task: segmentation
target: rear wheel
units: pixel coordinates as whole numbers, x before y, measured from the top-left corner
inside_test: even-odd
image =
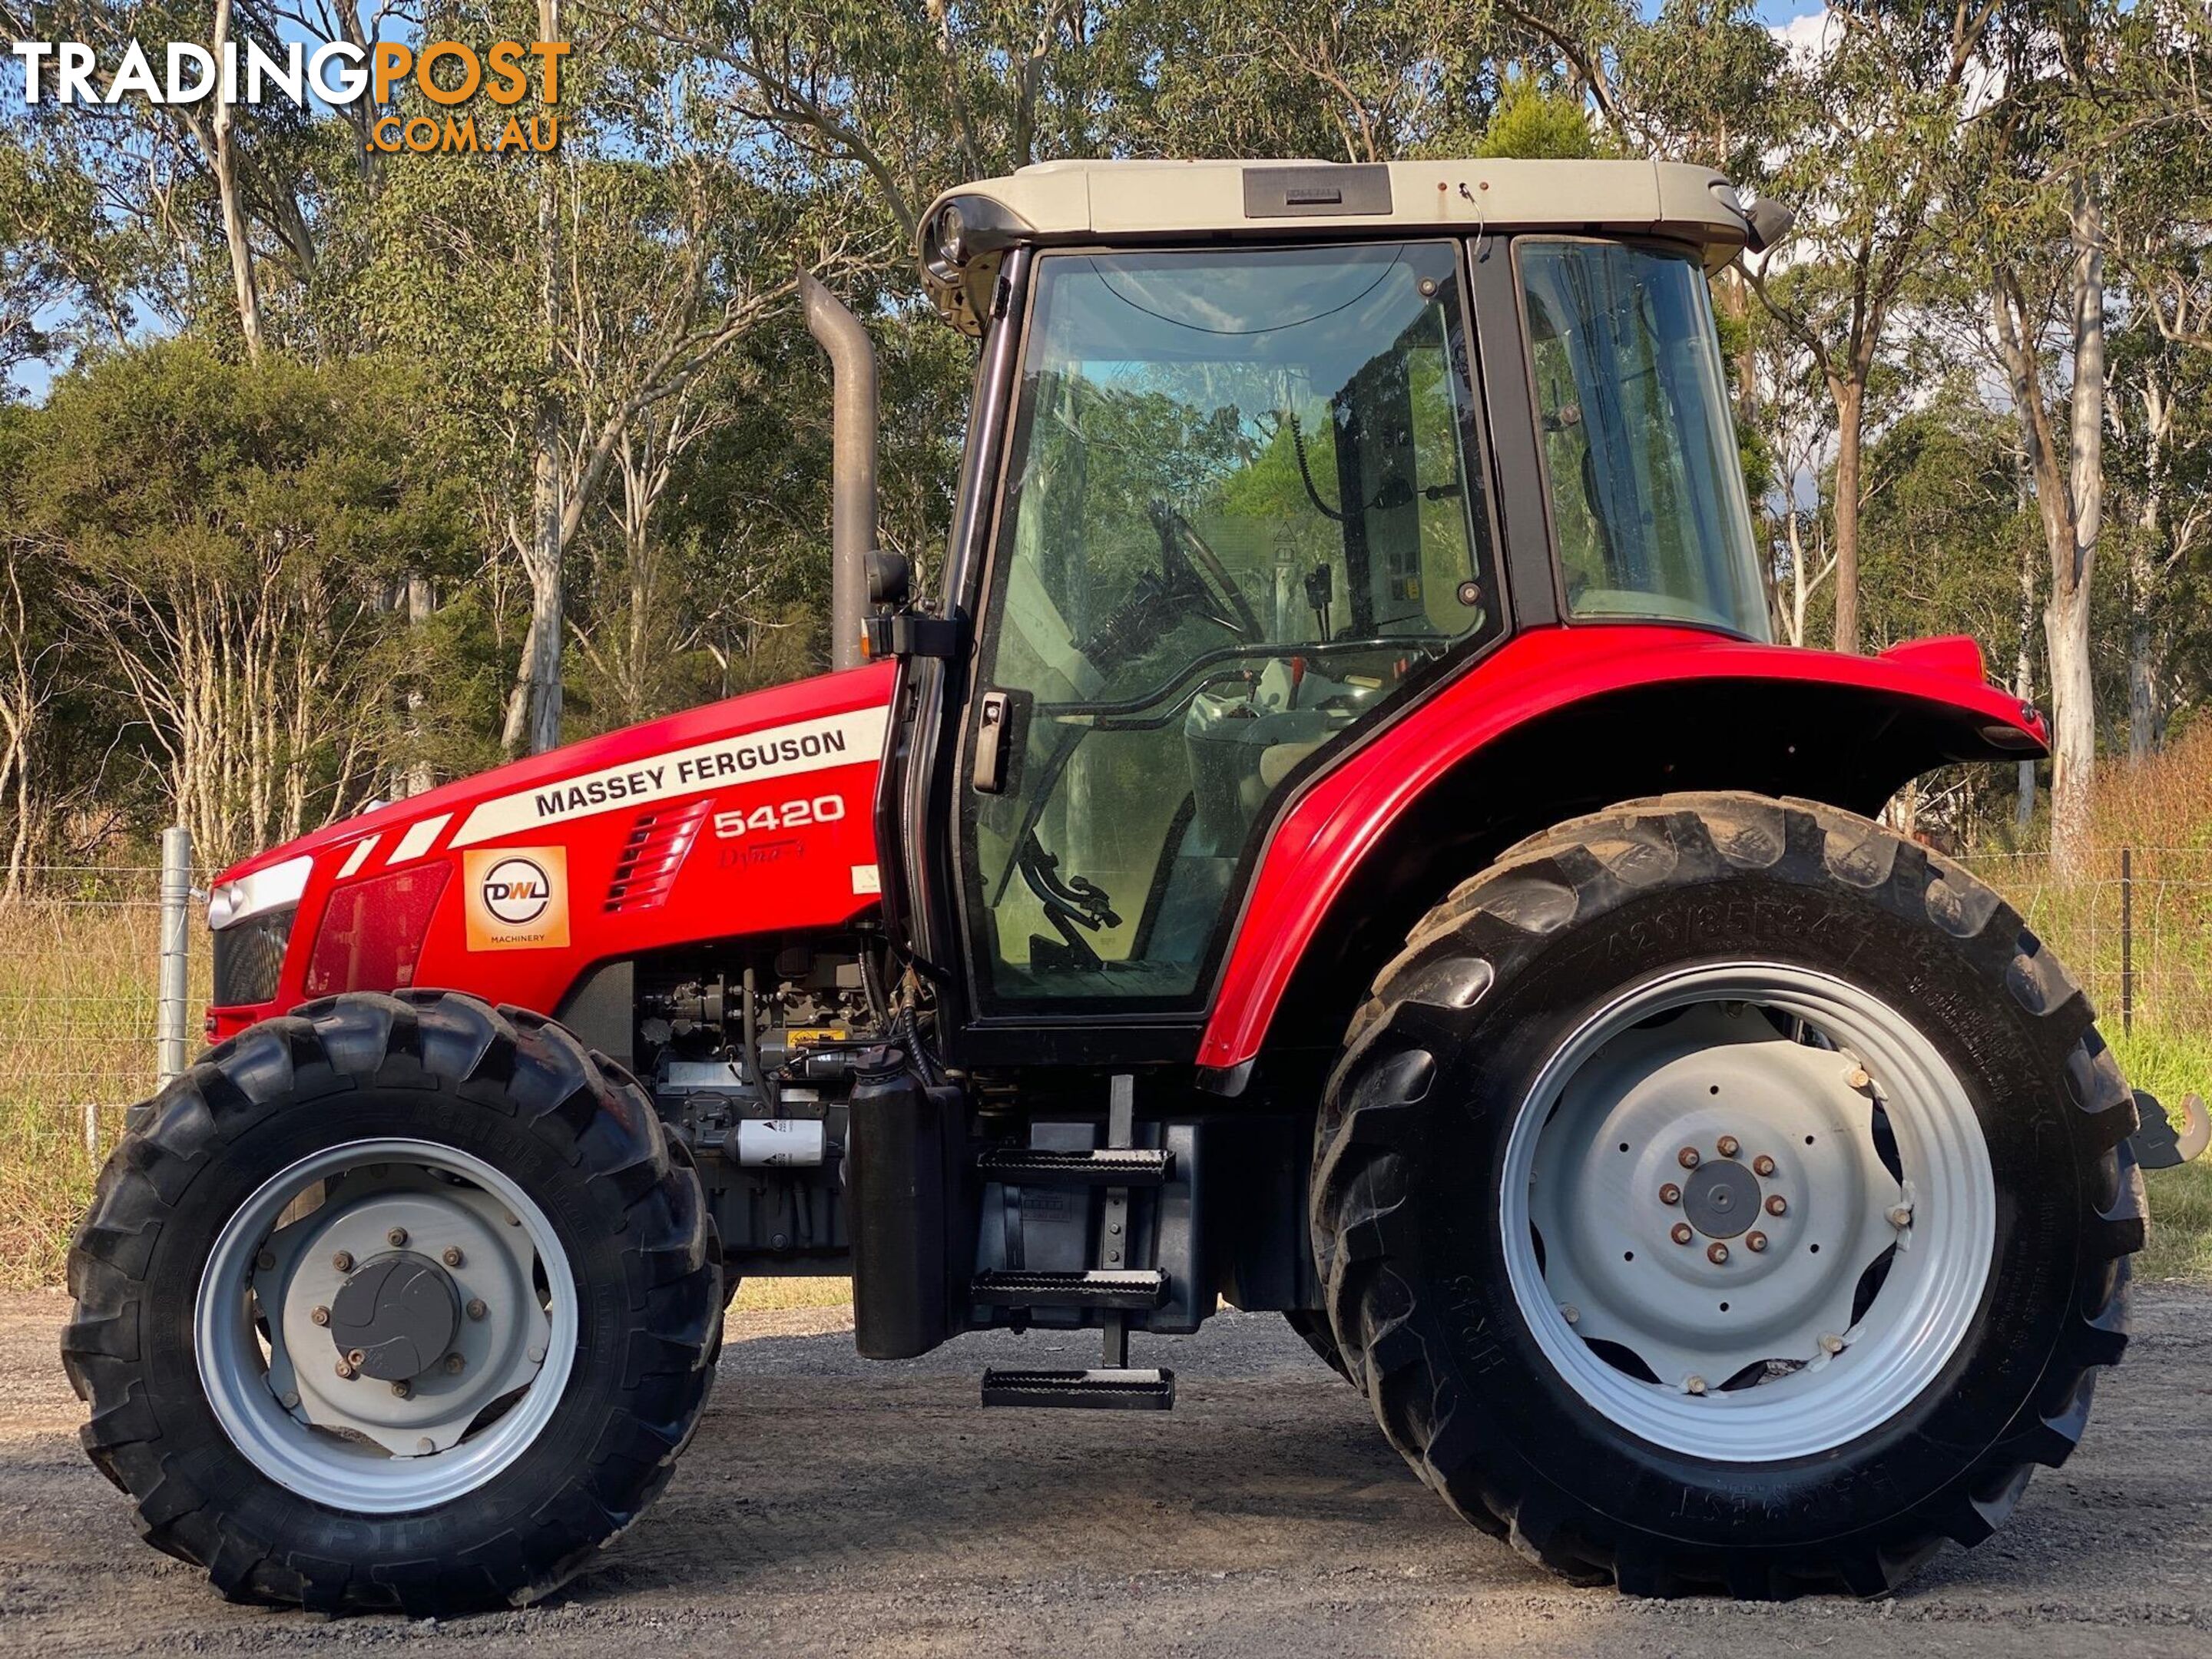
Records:
[[[76,1313],[64,1339],[64,1364],[93,1415],[82,1437],[95,1463],[134,1498],[149,1541],[204,1568],[228,1595],[336,1610],[398,1606],[415,1616],[538,1597],[571,1575],[663,1488],[703,1406],[721,1307],[718,1267],[695,1173],[671,1148],[638,1085],[553,1024],[457,995],[348,996],[313,1005],[218,1047],[138,1115],[104,1173],[70,1258]]]
[[[1693,796],[1637,804],[1548,832],[1462,888],[1420,925],[1356,1021],[1321,1121],[1314,1188],[1315,1240],[1336,1339],[1392,1441],[1463,1516],[1559,1572],[1647,1595],[1704,1589],[1765,1598],[1826,1586],[1880,1594],[1945,1540],[1976,1543],[2008,1513],[2034,1465],[2062,1462],[2082,1430],[2094,1367],[2116,1362],[2124,1344],[2126,1258],[2144,1237],[2141,1186],[2125,1143],[2135,1107],[2078,989],[1996,896],[1961,871],[1865,822],[1821,806],[1741,796]]]

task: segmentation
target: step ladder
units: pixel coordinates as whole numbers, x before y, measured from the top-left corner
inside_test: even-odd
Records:
[[[979,1273],[970,1287],[974,1300],[982,1305],[1008,1309],[1066,1308],[1102,1311],[1103,1346],[1101,1365],[1084,1370],[988,1369],[981,1381],[982,1406],[1167,1411],[1175,1402],[1175,1378],[1172,1370],[1128,1365],[1129,1314],[1161,1307],[1169,1294],[1167,1278],[1158,1270],[1127,1266],[1131,1191],[1164,1185],[1173,1172],[1170,1152],[1133,1146],[1133,1075],[1119,1073],[1110,1079],[1106,1146],[1087,1152],[1022,1147],[995,1148],[981,1154],[977,1166],[986,1179],[1010,1184],[1103,1188],[1100,1266],[1076,1273],[1003,1269]]]

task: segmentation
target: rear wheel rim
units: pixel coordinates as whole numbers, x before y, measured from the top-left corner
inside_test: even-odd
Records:
[[[1540,1349],[1575,1394],[1622,1430],[1663,1448],[1726,1462],[1770,1462],[1829,1451],[1892,1420],[1938,1378],[1972,1328],[1995,1255],[1996,1198],[1987,1144],[1964,1084],[1928,1038],[1884,1000],[1838,977],[1769,962],[1691,968],[1653,979],[1615,998],[1577,1027],[1540,1072],[1507,1140],[1499,1211],[1504,1267],[1517,1304]]]
[[[580,1321],[569,1260],[544,1212],[514,1181],[475,1154],[425,1139],[392,1138],[350,1141],[303,1158],[260,1183],[220,1232],[202,1274],[194,1310],[195,1363],[208,1401],[229,1439],[260,1473],[295,1494],[350,1512],[380,1515],[427,1509],[477,1491],[530,1449],[552,1419],[573,1369]],[[331,1334],[348,1284],[392,1261],[412,1273],[433,1313],[416,1334],[436,1344],[423,1363],[346,1348]]]

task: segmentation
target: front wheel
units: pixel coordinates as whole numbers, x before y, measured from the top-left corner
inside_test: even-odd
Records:
[[[536,1598],[568,1577],[661,1490],[702,1408],[722,1307],[717,1261],[695,1170],[672,1150],[642,1091],[556,1025],[455,994],[340,996],[258,1026],[215,1049],[135,1117],[102,1176],[69,1260],[76,1310],[63,1342],[68,1375],[93,1412],[82,1437],[94,1462],[137,1501],[142,1531],[156,1547],[202,1566],[228,1595],[332,1610],[395,1607],[417,1616]]]
[[[1313,1186],[1315,1242],[1338,1343],[1394,1443],[1463,1516],[1565,1576],[1657,1595],[1703,1589],[1764,1599],[1820,1587],[1882,1593],[1947,1539],[1975,1544],[2008,1514],[2034,1465],[2062,1462],[2084,1425],[2094,1367],[2116,1363],[2124,1345],[2127,1260],[2145,1233],[2141,1186],[2126,1145],[2135,1105],[2076,987],[1998,896],[1959,868],[1858,818],[1811,804],[1713,794],[1642,802],[1561,827],[1518,848],[1425,918],[1358,1016],[1323,1110]]]

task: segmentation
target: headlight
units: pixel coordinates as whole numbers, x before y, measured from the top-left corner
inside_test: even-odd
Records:
[[[312,855],[302,855],[216,885],[210,895],[208,920],[210,928],[220,932],[249,918],[296,904],[303,893],[313,863]]]

